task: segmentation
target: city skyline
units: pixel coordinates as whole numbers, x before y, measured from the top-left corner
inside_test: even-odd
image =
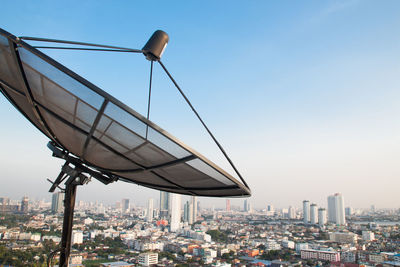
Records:
[[[343,196],[339,193],[335,193],[326,197],[326,203],[311,203],[307,200],[303,200],[302,203],[275,208],[270,204],[254,208],[248,198],[242,199],[238,199],[231,205],[231,198],[226,201],[225,206],[204,205],[206,210],[211,210],[216,209],[223,212],[264,212],[267,217],[272,216],[277,212],[281,212],[286,213],[289,218],[293,217],[294,213],[301,211],[301,220],[306,224],[320,224],[321,209],[325,214],[324,223],[330,222],[336,224],[336,216],[338,216],[338,221],[343,221],[337,225],[346,223],[344,216],[350,216],[356,212],[374,212],[378,210],[390,210],[395,211],[400,210],[400,208],[388,208],[386,207],[376,208],[374,204],[369,207],[355,207],[350,204],[344,202]],[[85,201],[81,199],[77,199],[76,205],[79,206],[84,203],[87,205],[98,205],[104,209],[104,204],[109,207],[120,209],[122,213],[126,213],[135,208],[141,208],[145,210],[146,218],[149,216],[149,210],[157,211],[157,216],[161,219],[168,219],[173,208],[171,200],[173,193],[160,191],[159,198],[154,199],[151,197],[144,199],[144,204],[137,202],[133,199],[122,198],[109,203],[101,201]],[[46,203],[51,204],[51,211],[55,211],[55,206],[58,206],[58,212],[63,212],[63,207],[62,203],[64,195],[62,192],[58,191],[50,195],[50,199],[42,198],[43,199],[32,198],[27,195],[14,199],[0,194],[0,205],[23,205],[24,202],[35,203]],[[187,218],[184,214],[186,208],[190,209],[194,219],[199,211],[198,206],[202,206],[201,201],[197,201],[197,197],[174,194],[180,196],[178,201],[174,203],[180,203],[181,214],[182,218]],[[330,208],[330,199],[334,199],[331,203],[332,207]],[[336,211],[336,205],[341,207]],[[332,212],[327,215],[327,210]],[[193,205],[196,201],[197,205]],[[308,217],[307,221],[304,217]],[[229,205],[229,210],[226,209]]]
[[[370,1],[350,1],[294,3],[212,3],[192,3],[174,10],[168,3],[152,4],[154,15],[150,21],[147,17],[148,5],[143,3],[102,5],[90,0],[76,11],[76,3],[66,4],[44,1],[40,3],[4,3],[1,27],[18,36],[23,35],[73,40],[141,48],[155,30],[163,29],[171,36],[162,60],[172,73],[230,156],[252,190],[253,196],[247,200],[256,208],[264,207],[267,203],[279,208],[298,207],[303,199],[327,208],[326,197],[335,192],[341,192],[350,206],[364,209],[374,205],[378,208],[399,208],[400,197],[396,190],[400,185],[399,175],[400,125],[398,118],[400,111],[400,64],[397,59],[400,55],[399,19],[400,2],[388,1],[383,4]],[[52,198],[47,191],[50,186],[46,179],[54,180],[62,164],[60,160],[53,158],[46,146],[48,140],[23,118],[4,98],[0,97],[1,120],[2,124],[0,160],[0,195],[16,199],[24,195],[34,198]],[[44,51],[142,114],[146,112],[149,65],[142,55],[133,56],[84,52]],[[230,172],[228,165],[158,68],[154,69],[154,94],[150,119]],[[145,206],[147,196],[158,200],[159,191],[119,182],[105,186],[95,180],[78,189],[78,199],[112,203],[127,197]],[[204,206],[225,207],[225,199],[198,198]],[[243,207],[242,200],[231,199],[231,205]]]

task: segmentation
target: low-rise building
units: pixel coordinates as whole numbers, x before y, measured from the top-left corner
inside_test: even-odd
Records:
[[[378,253],[372,253],[368,255],[369,261],[375,263],[379,264],[382,263],[387,260],[384,254]]]
[[[126,262],[118,261],[119,262],[114,262],[100,263],[100,267],[132,267],[136,265],[132,264]]]
[[[153,264],[157,264],[158,262],[158,254],[156,253],[140,253],[138,259],[138,263],[143,266],[149,266]]]
[[[41,237],[41,234],[39,233],[33,233],[30,238],[30,240],[37,242],[40,241]]]
[[[74,244],[82,244],[83,242],[83,235],[82,231],[73,231],[72,234],[71,243]]]
[[[348,243],[353,244],[357,243],[357,235],[353,233],[347,232],[337,232],[333,233],[329,233],[329,237],[331,241],[332,241],[340,243]]]
[[[362,231],[362,239],[365,241],[371,241],[375,240],[375,236],[373,232],[371,231]]]
[[[341,261],[343,262],[352,263],[356,262],[356,253],[357,252],[353,251],[347,250],[349,251],[342,251],[341,254]]]
[[[279,250],[281,249],[281,245],[274,240],[272,239],[268,239],[265,243],[265,250]]]
[[[282,246],[285,248],[294,249],[295,247],[295,243],[292,241],[286,240],[282,240]]]
[[[295,249],[297,253],[300,253],[301,250],[304,250],[309,249],[309,244],[307,243],[296,243],[295,245]]]
[[[304,259],[309,259],[324,260],[334,262],[340,261],[340,253],[335,251],[328,251],[318,250],[309,249],[305,250],[301,250],[301,258]]]

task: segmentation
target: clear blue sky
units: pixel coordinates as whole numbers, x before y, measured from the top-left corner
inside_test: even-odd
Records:
[[[325,207],[328,194],[340,192],[344,195],[346,206],[367,207],[374,203],[378,207],[400,208],[400,166],[400,1],[357,1],[345,0],[341,1],[171,1],[146,2],[132,1],[71,1],[66,2],[46,1],[2,1],[1,6],[0,27],[18,36],[32,36],[91,42],[137,48],[141,48],[155,30],[162,29],[170,35],[170,41],[162,59],[211,129],[223,145],[252,189],[253,195],[250,200],[256,208],[271,204],[277,207],[299,206],[304,198]],[[62,163],[52,158],[46,147],[47,140],[16,111],[2,96],[0,106],[2,130],[0,144],[0,196],[19,198],[26,194],[32,197],[49,198],[47,178],[55,178]],[[145,115],[149,65],[142,55],[112,54],[85,52],[45,51],[51,56],[141,113]],[[182,140],[224,167],[226,163],[158,66],[155,73],[151,119]],[[107,187],[94,182],[78,190],[78,198],[92,201],[97,198],[106,202],[114,202],[127,197],[140,204],[145,204],[149,195],[158,198],[158,192],[136,186],[127,186],[121,182]],[[204,207],[214,203],[222,207],[224,200],[204,199]],[[240,206],[243,200],[233,200]]]

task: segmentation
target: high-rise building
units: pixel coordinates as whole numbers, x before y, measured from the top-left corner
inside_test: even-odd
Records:
[[[153,221],[153,214],[154,202],[153,198],[150,198],[148,201],[147,216],[147,221],[149,222]]]
[[[328,204],[328,222],[335,223],[336,221],[336,217],[335,202],[335,198],[332,194],[332,196],[328,196],[328,200],[327,198]]]
[[[245,198],[243,205],[243,211],[246,212],[250,212],[251,210],[251,206],[250,202],[246,199]]]
[[[253,212],[253,207],[251,203],[249,201],[248,206],[248,212],[251,213]]]
[[[349,207],[346,207],[345,210],[345,214],[346,216],[350,216],[353,215],[353,208]]]
[[[226,211],[229,211],[227,212],[231,211],[231,208],[230,201],[228,198],[226,201]]]
[[[189,222],[189,212],[190,214],[189,209],[190,209],[189,206],[190,206],[189,201],[185,201],[187,202],[184,205],[184,210],[183,221],[185,222]]]
[[[266,206],[266,216],[273,216],[275,215],[275,211],[273,205],[269,204],[267,205]]]
[[[267,211],[270,212],[274,212],[274,206],[270,204],[268,205],[267,206]]]
[[[169,197],[170,209],[169,211],[170,215],[170,230],[171,232],[175,232],[180,228],[181,218],[181,195],[173,193],[171,193],[169,194],[170,198]]]
[[[0,197],[0,204],[1,204],[5,206],[10,204],[10,202],[9,198],[5,197]]]
[[[311,203],[310,210],[310,220],[311,224],[317,224],[318,222],[318,210],[317,205],[313,203],[312,205]]]
[[[122,211],[125,213],[130,211],[130,200],[128,199],[122,199]]]
[[[192,196],[191,199],[189,211],[190,215],[189,216],[189,224],[193,224],[197,219],[197,198],[196,196]]]
[[[326,209],[322,208],[319,208],[318,211],[318,223],[320,226],[324,226],[326,224],[327,220]]]
[[[197,208],[196,221],[198,216],[199,218],[201,215],[201,206],[200,201],[197,201]]]
[[[184,205],[184,215],[183,217],[185,222],[189,222],[187,223],[191,225],[197,220],[197,204],[196,197],[192,196],[190,202],[188,200]]]
[[[160,213],[160,217],[161,219],[165,219],[168,218],[169,202],[169,193],[164,191],[160,191],[160,209],[159,207]]]
[[[64,202],[63,204],[64,197],[64,193],[60,192],[55,192],[57,193],[53,193],[52,198],[52,204],[51,209],[53,213],[59,213],[63,212]]]
[[[19,210],[23,213],[27,213],[28,212],[29,198],[25,196],[22,198],[21,205],[21,210]]]
[[[291,206],[289,206],[288,213],[288,218],[290,219],[294,219],[295,217],[295,211],[293,207]]]
[[[308,200],[304,200],[303,203],[303,221],[306,225],[307,224],[310,222],[310,202]]]
[[[346,224],[345,215],[344,204],[344,200],[343,196],[339,193],[330,196],[328,196],[328,221],[337,225],[344,225]]]
[[[115,209],[120,212],[122,212],[122,203],[119,201],[117,201],[115,205]]]

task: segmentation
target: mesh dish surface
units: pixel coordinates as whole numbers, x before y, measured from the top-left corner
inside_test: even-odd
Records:
[[[0,89],[3,94],[32,124],[58,145],[78,158],[87,165],[100,171],[105,171],[119,177],[122,181],[134,183],[155,189],[189,195],[220,197],[239,196],[250,196],[250,189],[232,176],[161,128],[94,85],[23,41],[0,29]]]

